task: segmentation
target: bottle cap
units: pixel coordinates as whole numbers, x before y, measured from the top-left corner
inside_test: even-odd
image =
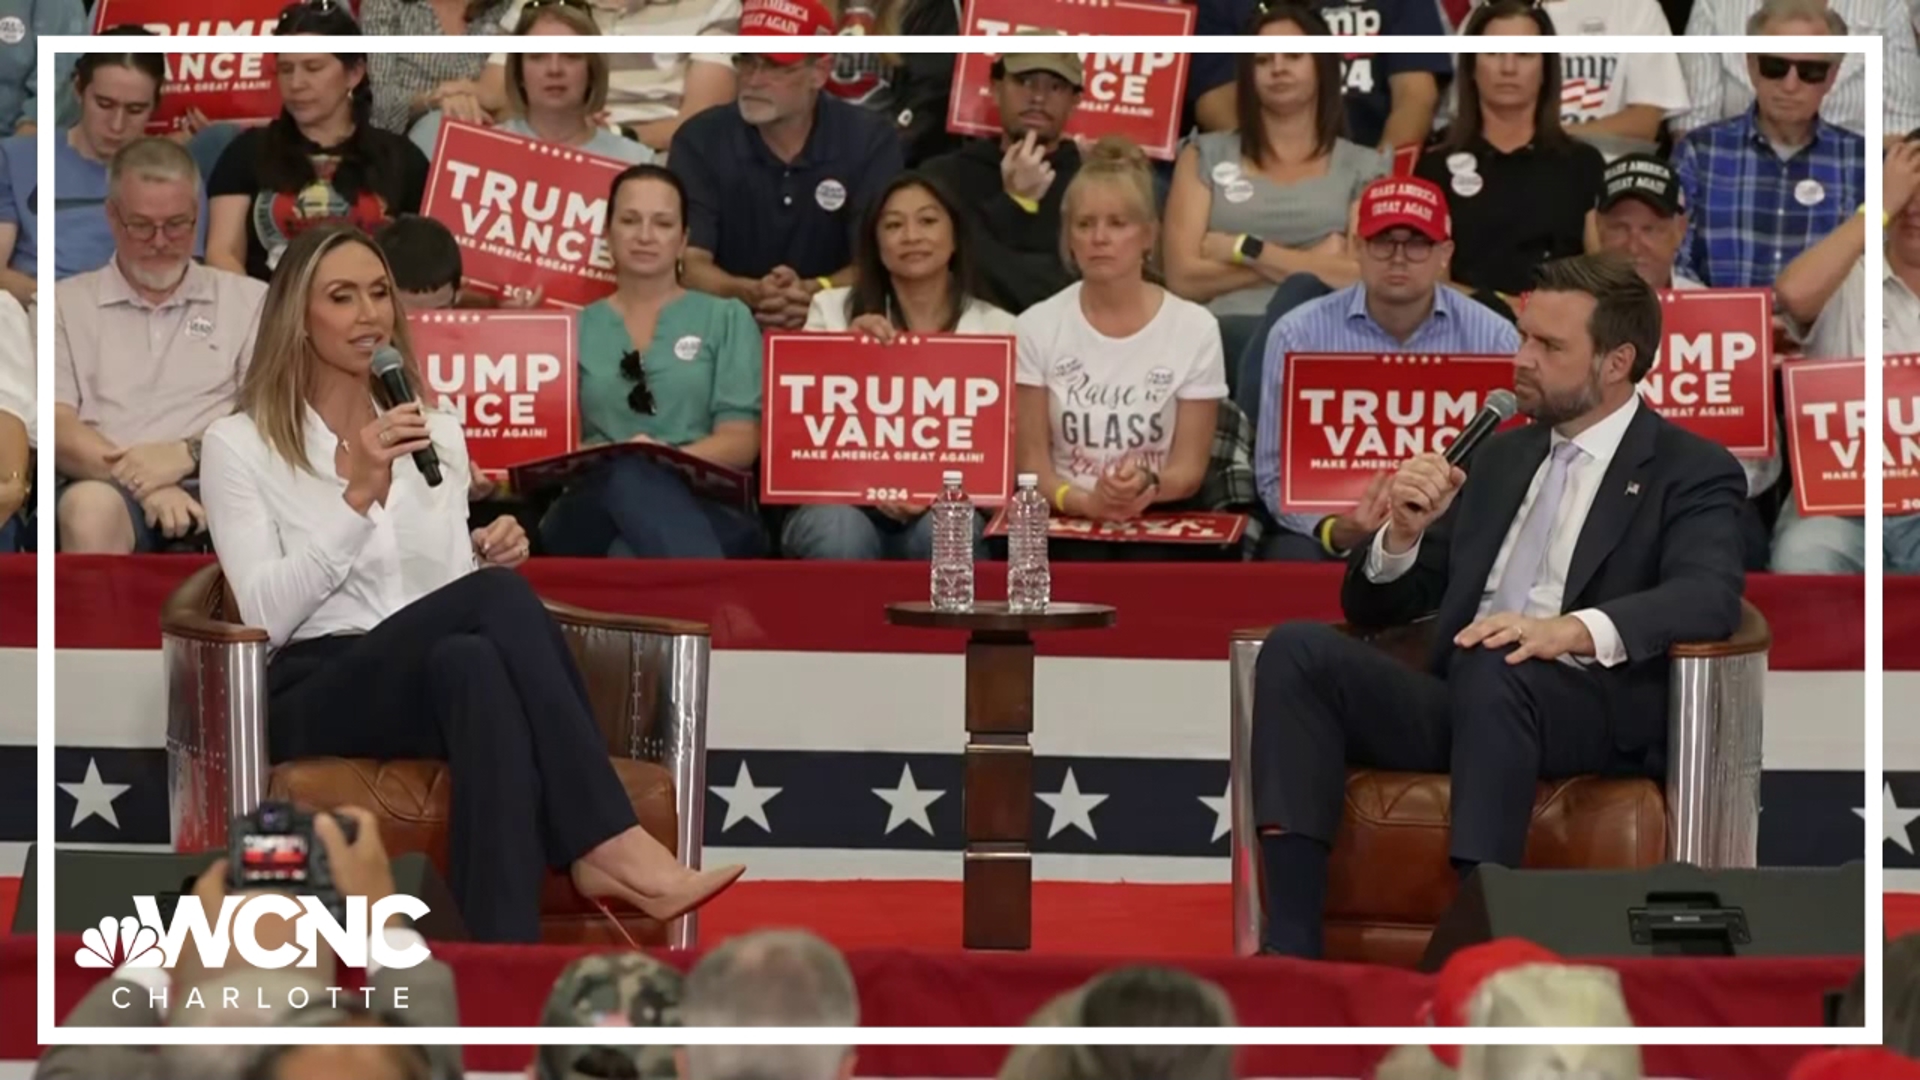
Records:
[[[955,485],[961,484],[963,480],[963,473],[958,470],[943,471],[942,478],[944,484]]]
[[[1034,473],[1019,473],[1016,478],[1017,486],[1022,487],[1030,487],[1037,488],[1038,484],[1038,476]]]

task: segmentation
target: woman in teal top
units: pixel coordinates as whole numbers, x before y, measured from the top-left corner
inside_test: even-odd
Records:
[[[608,201],[607,244],[616,272],[616,292],[582,311],[579,327],[579,392],[584,444],[655,441],[736,471],[752,471],[760,449],[762,336],[750,311],[742,302],[683,289],[678,278],[687,239],[685,191],[678,176],[651,164],[631,167],[615,178]],[[558,555],[676,558],[750,558],[765,555],[768,541],[759,520],[745,509],[699,497],[677,469],[636,457],[619,459],[573,486],[558,499],[541,526],[547,552]]]

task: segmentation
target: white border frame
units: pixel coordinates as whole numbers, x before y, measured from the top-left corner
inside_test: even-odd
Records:
[[[1870,1045],[1883,1039],[1881,980],[1883,926],[1883,717],[1882,472],[1867,473],[1863,831],[1867,845],[1865,930],[1866,1028],[1502,1028],[1497,1038],[1470,1039],[1471,1030],[1418,1027],[1351,1027],[1136,1029],[938,1027],[623,1029],[622,1040],[636,1044],[707,1045],[990,1045],[1057,1044],[1428,1045],[1440,1042],[1495,1042],[1511,1045]],[[1872,208],[1883,200],[1877,149],[1883,141],[1884,57],[1881,37],[1545,37],[1530,39],[1535,51],[1565,53],[1739,53],[1761,44],[1773,52],[1862,53],[1865,64],[1866,137],[1871,154],[1864,202]],[[199,1028],[62,1027],[54,1014],[54,935],[50,918],[37,927],[37,1042],[45,1045],[280,1045],[290,1040],[284,1028]],[[37,693],[37,842],[40,852],[54,852],[56,700],[54,594],[55,513],[39,514]],[[590,1045],[606,1042],[605,1032],[590,1028],[514,1027],[351,1028],[301,1028],[298,1041],[311,1044]],[[262,38],[196,36],[184,50],[179,39],[55,35],[38,39],[38,70],[53,72],[56,52],[262,52]],[[548,46],[516,37],[316,36],[303,41],[313,52],[527,52]],[[711,52],[729,40],[737,53],[792,49],[791,38],[662,37],[589,39],[581,43],[584,52]],[[826,53],[989,52],[982,37],[820,37],[806,41],[811,50]],[[48,256],[38,266],[39,294],[49,298],[37,311],[39,431],[53,432],[54,261]],[[1867,215],[1866,356],[1883,356],[1883,228]],[[1513,48],[1495,37],[1368,37],[1371,52],[1460,54]],[[38,153],[38,218],[50,237],[55,186],[52,153]],[[1257,38],[1194,37],[1178,41],[1189,54],[1242,53]],[[1105,36],[1095,39],[1106,53],[1163,51],[1168,39]],[[54,912],[54,857],[39,861],[36,898],[39,912]],[[1345,38],[1291,37],[1286,44],[1295,51],[1345,53],[1351,43]],[[40,94],[36,130],[51,138],[57,93]],[[1866,364],[1868,400],[1884,400],[1880,364]],[[41,454],[38,490],[54,490],[54,454]]]

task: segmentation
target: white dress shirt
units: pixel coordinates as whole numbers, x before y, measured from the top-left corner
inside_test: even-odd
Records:
[[[1637,394],[1622,407],[1570,440],[1585,452],[1568,465],[1566,484],[1554,519],[1538,581],[1533,586],[1522,614],[1532,618],[1556,618],[1562,614],[1569,567],[1594,498],[1640,405]],[[1533,477],[1487,577],[1477,618],[1487,617],[1513,548],[1542,487],[1551,459],[1551,451]],[[1586,625],[1595,646],[1594,660],[1608,668],[1627,661],[1627,652],[1611,619],[1595,608],[1569,613]],[[1378,530],[1365,567],[1368,579],[1378,585],[1394,581],[1413,567],[1420,548],[1418,539],[1407,552],[1395,556],[1385,550],[1387,529]],[[1555,430],[1550,445],[1556,448],[1569,440]]]
[[[246,623],[267,630],[273,648],[321,636],[367,631],[416,600],[477,568],[468,526],[469,461],[460,422],[449,413],[430,410],[427,415],[444,482],[430,487],[408,455],[393,461],[391,490],[384,505],[376,503],[362,516],[343,499],[347,484],[334,468],[337,441],[316,411],[305,408],[305,450],[319,475],[297,469],[272,451],[249,416],[234,413],[211,424],[203,436],[201,496],[216,553]]]

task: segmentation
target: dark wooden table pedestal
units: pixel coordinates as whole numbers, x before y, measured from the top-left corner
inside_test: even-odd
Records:
[[[1033,632],[1105,628],[1114,624],[1116,609],[1103,605],[1055,603],[1045,613],[1015,614],[1002,603],[977,603],[971,612],[941,612],[922,602],[888,604],[887,621],[900,626],[968,631],[965,671],[965,722],[968,739],[964,758],[963,807],[966,844],[963,881],[963,944],[965,948],[1023,950],[1031,947],[1032,862],[1031,857],[1033,786],[1031,736],[1033,731],[1034,659]]]

